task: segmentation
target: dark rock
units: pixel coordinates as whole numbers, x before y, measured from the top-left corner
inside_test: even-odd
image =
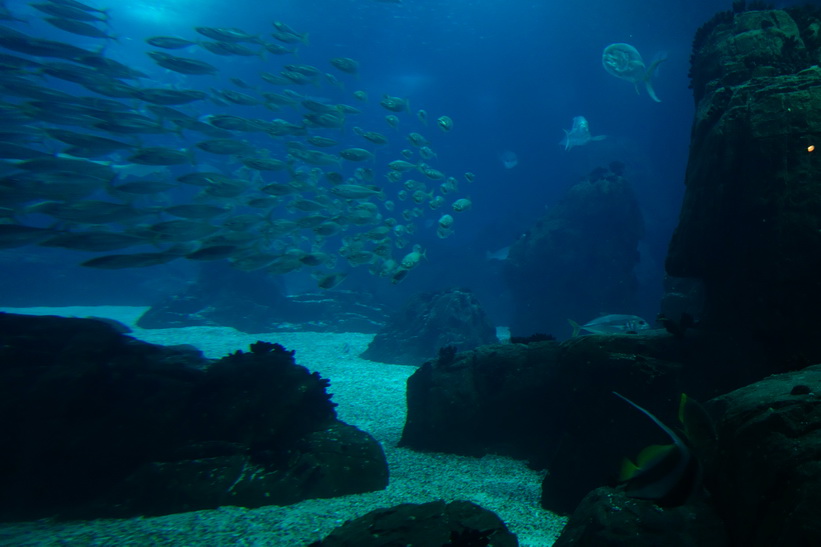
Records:
[[[321,541],[312,543],[309,547],[375,547],[411,545],[438,547],[478,547],[482,546],[505,547],[517,547],[518,543],[516,536],[508,531],[503,521],[492,512],[470,502],[457,500],[452,502],[436,501],[423,504],[403,504],[387,509],[378,509],[345,524],[333,531]]]
[[[513,300],[514,312],[510,327],[513,334],[519,336],[537,332],[549,332],[563,338],[570,333],[568,318],[584,321],[595,317],[605,310],[611,313],[636,313],[638,285],[634,270],[640,258],[637,246],[644,233],[644,223],[638,203],[628,182],[622,175],[624,165],[614,161],[610,168],[599,168],[569,189],[558,204],[553,207],[512,246],[505,264],[505,276]]]
[[[498,342],[493,325],[489,321],[475,296],[469,290],[454,288],[432,293],[423,293],[414,297],[397,313],[393,315],[385,326],[375,337],[361,357],[370,360],[387,363],[409,365],[418,365],[436,356],[440,348],[453,345],[460,350],[467,350],[486,344]]]
[[[574,511],[562,533],[553,545],[557,547],[606,547],[610,546],[651,547],[687,547],[695,545],[702,547],[723,547],[728,545],[723,523],[712,507],[703,501],[674,508],[662,509],[649,501],[630,498],[621,491],[603,487],[590,492]]]
[[[188,347],[167,348],[134,340],[99,320],[0,314],[0,446],[0,521],[49,517],[78,518],[117,517],[161,514],[209,508],[227,504],[249,507],[271,504],[286,504],[313,497],[329,497],[385,488],[389,472],[380,446],[368,435],[337,420],[327,389],[328,381],[294,363],[293,354],[278,345],[258,342],[249,353],[238,352],[212,363]]]
[[[493,452],[527,460],[533,467],[550,469],[542,484],[542,504],[547,510],[568,514],[591,489],[614,483],[623,457],[637,454],[649,444],[669,442],[663,432],[613,395],[614,389],[641,404],[674,426],[681,392],[701,401],[715,395],[714,386],[726,383],[721,367],[711,360],[703,358],[711,344],[700,332],[690,330],[682,340],[659,329],[636,335],[596,335],[580,337],[563,342],[536,342],[526,345],[495,345],[457,354],[453,360],[427,362],[409,378],[407,394],[408,416],[399,445],[419,450],[438,451],[478,456]]]
[[[821,167],[816,152],[807,151],[810,145],[821,146],[815,137],[821,133],[821,41],[821,11],[814,7],[783,10],[724,12],[700,30],[694,45],[691,73],[696,107],[686,178],[686,190],[679,223],[670,246],[665,268],[671,276],[697,278],[703,282],[705,301],[701,327],[722,337],[716,340],[732,357],[732,362],[756,371],[752,382],[772,373],[785,371],[785,362],[816,362],[821,360],[821,314],[821,287],[816,276],[821,267]]]
[[[255,272],[244,272],[223,263],[203,264],[199,278],[182,292],[166,297],[146,311],[136,324],[143,328],[174,328],[188,326],[225,326],[249,333],[285,331],[346,332],[376,332],[384,325],[386,314],[381,305],[365,292],[333,290],[289,296],[284,295],[279,282],[272,276]]]
[[[718,481],[714,493],[715,503],[723,516],[734,545],[759,546],[786,545],[821,545],[821,523],[817,517],[821,508],[821,364],[800,371],[774,376],[720,397],[715,402],[723,412],[717,424],[719,451]],[[795,393],[795,386],[806,386],[810,391]]]

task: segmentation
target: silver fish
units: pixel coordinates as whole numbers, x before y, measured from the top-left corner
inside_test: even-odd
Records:
[[[566,151],[578,146],[582,146],[594,141],[601,141],[607,137],[603,135],[595,136],[590,135],[589,122],[582,116],[577,116],[573,118],[572,128],[569,131],[565,129],[565,136],[558,144],[564,146]]]
[[[598,334],[634,334],[642,330],[650,329],[650,324],[640,316],[620,314],[612,314],[599,317],[580,326],[572,320],[568,320],[571,324],[573,328],[573,337],[577,336],[581,330],[585,330],[591,333]]]
[[[607,46],[603,51],[602,62],[604,69],[610,74],[634,83],[638,94],[638,83],[643,82],[650,97],[656,102],[661,102],[656,95],[651,82],[652,75],[660,63],[666,60],[666,57],[658,58],[647,69],[641,56],[635,47],[625,43],[615,43]]]

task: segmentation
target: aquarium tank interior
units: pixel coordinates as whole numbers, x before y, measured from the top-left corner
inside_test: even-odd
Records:
[[[726,0],[507,0],[0,0],[0,470],[0,544],[9,546],[242,545],[285,547],[698,545],[725,547],[821,544],[817,515],[821,505],[821,341],[821,2]]]

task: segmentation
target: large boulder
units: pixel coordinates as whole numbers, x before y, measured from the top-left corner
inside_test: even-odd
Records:
[[[495,332],[495,327],[491,324],[476,297],[467,289],[453,288],[436,292],[419,294],[410,299],[400,310],[391,316],[385,326],[378,333],[360,357],[379,362],[417,366],[437,355],[440,348],[453,346],[464,351],[485,344],[498,342]]]
[[[725,344],[732,347],[735,359],[765,373],[782,370],[784,360],[801,358],[809,362],[821,361],[821,339],[816,335],[821,327],[821,285],[817,273],[821,268],[821,82],[821,11],[811,8],[723,12],[699,30],[694,41],[691,75],[696,107],[686,178],[686,189],[680,219],[669,248],[665,269],[672,276],[698,278],[703,282],[705,299],[703,327],[722,334]]]
[[[801,370],[774,376],[720,397],[715,402],[722,414],[717,424],[720,457],[717,472],[718,481],[714,493],[715,502],[726,522],[733,544],[753,547],[779,545],[821,545],[821,522],[818,518],[821,507],[821,378],[821,364]]]
[[[330,497],[385,488],[389,475],[381,446],[367,434],[338,420],[326,389],[330,382],[294,363],[293,353],[275,344],[257,342],[248,354],[240,351],[212,363],[187,348],[167,348],[138,341],[99,320],[0,314],[0,446],[0,521],[52,517],[89,518],[163,514],[233,505],[249,507],[293,503],[307,498]]]
[[[583,499],[572,515],[553,547],[595,547],[610,546],[651,547],[690,547],[696,544],[700,547],[724,547],[728,545],[727,536],[723,523],[711,506],[703,501],[683,506],[661,509],[651,501],[631,498],[625,495],[623,491],[602,487],[592,491]]]
[[[639,205],[628,181],[624,176],[624,165],[614,161],[608,168],[598,168],[569,188],[559,203],[554,206],[511,246],[508,258],[505,262],[505,277],[513,300],[514,312],[510,327],[513,335],[522,336],[544,331],[562,339],[571,333],[567,318],[583,322],[604,313],[636,314],[638,303],[638,283],[634,270],[640,259],[638,245],[644,233],[644,223]]]
[[[469,547],[473,546],[518,547],[518,541],[515,535],[509,532],[503,521],[494,513],[471,502],[458,500],[448,503],[441,500],[422,504],[403,504],[394,507],[374,510],[337,528],[322,540],[313,543],[308,547],[375,547],[411,545],[445,547]]]
[[[640,335],[583,336],[560,343],[553,341],[485,346],[463,353],[442,352],[438,360],[425,363],[409,378],[407,394],[408,416],[399,445],[418,450],[449,452],[477,456],[493,452],[528,460],[533,467],[550,469],[542,485],[542,506],[554,512],[569,514],[589,491],[601,485],[614,484],[622,458],[639,452],[649,439],[658,440],[659,430],[612,394],[616,390],[656,411],[667,423],[674,424],[679,394],[683,391],[700,400],[710,392],[708,369],[690,355],[700,344],[698,337],[689,332],[683,340],[662,331],[646,331]]]

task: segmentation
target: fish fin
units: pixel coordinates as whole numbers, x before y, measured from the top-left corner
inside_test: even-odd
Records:
[[[661,63],[668,59],[664,57],[653,62],[647,70],[644,78],[645,86],[649,96],[656,102],[661,102],[656,95],[654,90],[652,84],[651,80],[654,72]]]
[[[619,482],[626,482],[633,478],[639,470],[639,467],[632,461],[628,458],[624,458],[621,465],[618,478]]]
[[[571,337],[577,337],[582,328],[580,325],[571,319],[568,318],[568,321],[573,329],[573,331]]]
[[[650,445],[641,450],[636,460],[636,465],[638,469],[642,469],[656,461],[666,456],[670,451],[675,449],[675,445],[668,444],[666,445]]]
[[[670,437],[677,446],[684,446],[683,442],[679,436],[662,422],[654,415],[642,407],[638,405],[626,397],[614,391],[612,393],[626,402],[645,415],[649,418]]]
[[[606,139],[608,137],[605,135],[599,135],[597,136],[591,137],[590,141],[601,141]]]

